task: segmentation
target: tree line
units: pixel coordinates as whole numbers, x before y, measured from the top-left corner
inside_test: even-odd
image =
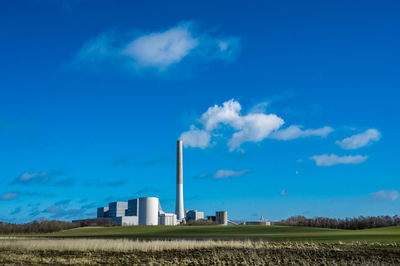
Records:
[[[118,225],[113,220],[105,218],[99,218],[95,219],[90,219],[82,220],[77,222],[55,221],[49,221],[45,219],[42,219],[23,224],[16,224],[10,223],[0,222],[0,234],[18,234],[41,233],[49,233],[81,227],[90,226],[111,226]]]
[[[285,220],[283,220],[275,224],[294,226],[319,227],[325,228],[342,229],[354,230],[363,229],[383,227],[392,226],[400,226],[400,217],[397,215],[391,216],[385,215],[387,216],[366,216],[368,217],[361,216],[353,218],[346,218],[342,219],[321,217],[309,218],[302,216],[293,216]]]

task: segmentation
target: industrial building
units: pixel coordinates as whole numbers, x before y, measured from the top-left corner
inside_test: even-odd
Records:
[[[112,202],[106,207],[101,207],[97,209],[97,218],[109,218],[121,225],[176,225],[184,222],[187,220],[204,220],[204,212],[200,212],[196,210],[184,211],[183,190],[183,144],[181,140],[177,140],[176,187],[176,200],[175,213],[165,213],[162,209],[158,197],[142,197],[135,199],[131,199],[126,202]],[[221,211],[216,213],[216,216],[213,216],[213,220],[222,225],[226,225],[228,223],[226,211]]]
[[[186,220],[195,220],[195,221],[199,220],[203,220],[204,218],[204,212],[200,212],[196,210],[191,210],[186,212]]]
[[[121,225],[177,225],[176,215],[171,213],[166,213],[162,211],[161,206],[157,197],[144,197],[130,200],[127,202],[113,202],[109,203],[109,207],[102,207],[98,208],[97,214],[97,218],[110,218],[116,222]]]
[[[228,224],[228,220],[227,211],[217,211],[216,214],[216,222],[217,224],[226,225]]]

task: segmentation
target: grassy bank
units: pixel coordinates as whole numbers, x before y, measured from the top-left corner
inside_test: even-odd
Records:
[[[104,264],[111,265],[156,264],[202,265],[221,264],[262,265],[266,264],[273,265],[334,265],[338,264],[355,265],[367,265],[400,264],[400,243],[335,243],[279,242],[240,240],[232,241],[184,241],[180,240],[170,241],[141,241],[125,239],[66,239],[26,238],[3,238],[0,243],[0,263],[16,265],[44,265],[48,264],[57,265],[93,265]]]
[[[68,237],[124,238],[155,239],[178,239],[182,238],[197,239],[206,239],[210,238],[217,239],[257,239],[279,241],[306,241],[329,242],[336,242],[340,241],[345,242],[361,241],[374,242],[400,242],[400,227],[388,227],[372,229],[358,230],[346,230],[319,228],[282,226],[152,226],[134,226],[130,227],[104,227],[80,228],[53,233],[45,234],[32,234],[24,236]]]

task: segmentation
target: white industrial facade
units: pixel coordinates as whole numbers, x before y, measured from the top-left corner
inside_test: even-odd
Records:
[[[130,200],[127,202],[113,202],[109,203],[109,207],[102,207],[98,208],[97,215],[98,218],[110,218],[115,221],[120,225],[166,225],[176,225],[177,223],[176,215],[171,213],[166,213],[162,211],[160,203],[158,197],[144,197]]]
[[[147,197],[143,198],[139,198],[139,225],[158,225],[159,206],[159,202],[158,198],[154,197]]]
[[[112,219],[118,223],[120,225],[125,226],[129,226],[138,225],[138,217],[136,216],[121,216],[117,217],[113,217]]]
[[[176,214],[168,213],[160,213],[159,217],[159,221],[158,224],[161,225],[176,225],[177,223],[177,221]]]

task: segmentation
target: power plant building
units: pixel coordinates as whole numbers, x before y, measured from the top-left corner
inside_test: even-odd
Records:
[[[177,223],[176,215],[171,213],[166,213],[162,211],[161,206],[157,197],[141,197],[143,198],[134,199],[127,202],[113,202],[109,203],[109,207],[104,207],[98,208],[97,218],[110,218],[116,222],[120,225],[176,225]],[[108,209],[112,211],[103,211]]]
[[[97,217],[109,217],[108,212],[109,214],[109,207],[101,207],[97,209]]]
[[[138,212],[139,204],[138,206],[139,202],[138,199],[130,199],[132,200],[128,200],[128,208],[125,213],[126,216],[138,216]]]
[[[154,197],[147,197],[143,198],[139,198],[139,225],[158,225],[158,218],[160,210],[159,206],[160,206],[158,198]]]
[[[177,140],[176,181],[176,198],[175,213],[165,213],[162,209],[158,197],[142,197],[126,201],[111,202],[108,207],[101,207],[97,209],[97,218],[110,218],[115,221],[120,225],[176,225],[185,221],[185,219],[190,220],[199,220],[204,219],[204,212],[200,212],[196,210],[186,211],[184,210],[183,189],[183,144],[181,140]],[[219,224],[227,224],[227,211],[223,212],[217,212],[213,219]]]
[[[158,224],[161,225],[176,225],[177,223],[176,214],[168,213],[160,213],[159,216],[159,220]]]
[[[121,216],[117,217],[113,217],[112,219],[120,225],[127,226],[138,225],[138,217],[136,216]]]
[[[217,211],[216,214],[216,222],[217,224],[226,225],[228,224],[227,211]]]
[[[109,204],[108,218],[109,217],[118,217],[125,216],[125,213],[128,208],[128,202],[113,202]]]
[[[195,220],[195,221],[204,219],[204,212],[200,212],[196,210],[191,210],[186,213],[186,220]]]

